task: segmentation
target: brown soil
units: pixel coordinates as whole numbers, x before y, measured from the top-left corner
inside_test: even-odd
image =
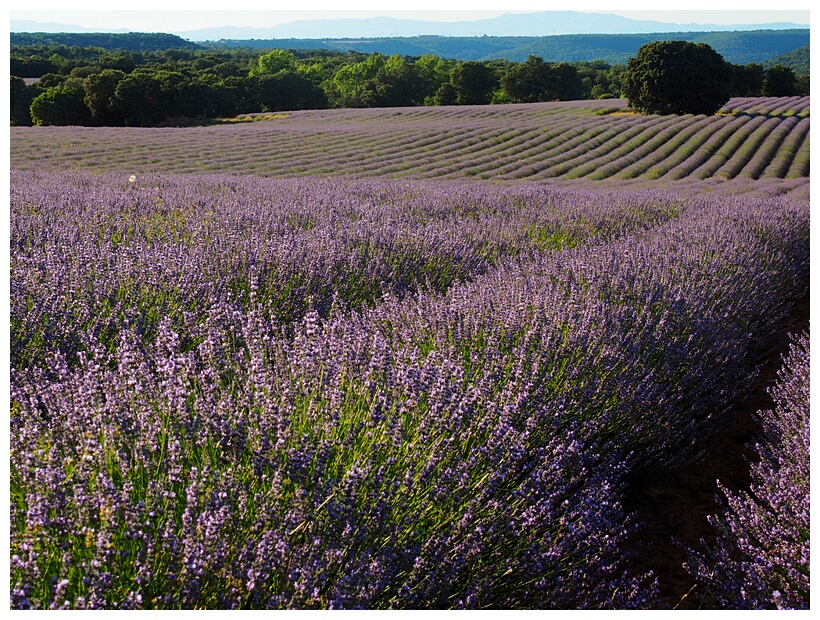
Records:
[[[766,360],[745,400],[728,413],[728,422],[724,430],[707,439],[701,458],[680,470],[656,472],[632,481],[625,503],[626,511],[635,513],[642,526],[632,542],[640,557],[634,569],[642,573],[651,570],[657,576],[660,588],[661,608],[692,609],[719,609],[713,598],[682,567],[686,557],[680,544],[699,549],[701,539],[709,543],[715,539],[715,533],[706,516],[722,512],[716,499],[718,479],[731,490],[748,489],[750,480],[749,466],[758,456],[749,446],[759,440],[762,430],[754,418],[755,412],[773,408],[774,404],[766,390],[775,382],[791,340],[788,335],[809,328],[809,294],[795,303],[791,314],[778,328],[774,334],[758,343],[765,355]]]

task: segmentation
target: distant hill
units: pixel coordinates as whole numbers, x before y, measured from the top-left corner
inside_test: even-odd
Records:
[[[510,36],[454,37],[432,35],[408,37],[316,39],[226,39],[203,44],[194,43],[172,34],[146,33],[10,33],[11,46],[60,45],[135,51],[160,51],[168,49],[202,49],[226,47],[241,47],[263,50],[276,49],[352,51],[390,55],[419,56],[428,52],[444,58],[463,60],[481,60],[504,59],[517,62],[524,62],[528,55],[536,55],[550,62],[569,62],[603,60],[611,64],[624,63],[636,54],[641,46],[651,41],[676,39],[707,43],[729,62],[736,64],[758,63],[766,65],[779,63],[791,67],[799,74],[808,73],[809,29],[719,32],[671,32],[647,34],[581,34],[534,37]]]
[[[564,35],[552,37],[541,37],[529,42],[523,42],[518,47],[490,54],[480,59],[503,58],[519,62],[524,61],[530,53],[556,62],[564,61],[568,62],[603,59],[611,63],[625,63],[630,57],[634,57],[641,46],[652,41],[663,40],[682,40],[707,44],[723,56],[726,61],[736,64],[761,63],[809,44],[810,30],[771,30],[686,33],[682,32],[643,34],[605,35]]]
[[[477,60],[506,59],[522,63],[531,54],[552,62],[575,62],[601,59],[613,64],[626,62],[630,57],[634,57],[641,46],[652,41],[673,39],[707,43],[733,64],[762,63],[809,44],[809,29],[795,29],[692,33],[674,32],[643,34],[584,34],[537,37],[447,37],[434,35],[361,39],[286,39],[220,40],[208,44],[215,46],[260,48],[323,49],[418,56],[427,53],[462,60]]]
[[[387,55],[397,54],[407,56],[420,56],[428,52],[444,58],[463,60],[478,60],[496,58],[504,58],[508,51],[537,40],[537,37],[498,37],[494,36],[476,37],[450,37],[434,35],[426,35],[415,37],[319,39],[275,39],[221,40],[206,44],[216,47],[247,47],[259,49],[327,49],[344,52],[353,51],[370,54],[377,52]]]
[[[570,34],[610,34],[668,32],[694,32],[805,28],[808,24],[783,23],[759,25],[739,24],[735,25],[687,24],[632,19],[612,14],[592,13],[573,11],[544,11],[522,14],[510,13],[488,19],[452,22],[435,22],[383,17],[303,20],[266,27],[230,27],[212,28],[176,33],[192,41],[209,41],[221,39],[266,39],[297,38],[302,39],[411,37],[434,35],[449,37],[468,37],[549,36]]]
[[[744,24],[725,25],[690,23],[686,24],[632,19],[613,14],[564,10],[551,10],[539,12],[509,13],[488,19],[439,22],[385,17],[301,20],[269,26],[263,23],[255,27],[222,26],[189,31],[176,30],[170,22],[168,31],[192,41],[271,39],[395,38],[434,35],[449,37],[514,36],[530,36],[534,37],[573,34],[613,34],[667,32],[697,32],[808,28],[808,23],[794,23]],[[11,32],[88,32],[87,28],[65,24],[31,22],[11,19]]]
[[[808,75],[810,72],[810,46],[807,45],[762,63],[767,68],[779,64],[791,68],[798,75]]]
[[[737,64],[745,64],[751,62],[764,63],[774,57],[782,55],[804,46],[808,46],[810,42],[810,30],[769,30],[745,32],[726,32],[706,33],[693,41],[706,43],[728,60]]]
[[[10,37],[10,46],[32,46],[39,45],[50,46],[59,45],[85,47],[96,47],[111,50],[138,51],[161,51],[169,49],[203,49],[202,46],[172,34],[158,33],[102,33],[98,32],[80,33],[17,32],[11,32]]]

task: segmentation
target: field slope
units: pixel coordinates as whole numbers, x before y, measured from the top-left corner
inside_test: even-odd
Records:
[[[192,173],[220,172],[274,177],[290,177],[310,175],[383,178],[533,180],[560,179],[616,179],[797,178],[809,176],[809,97],[731,99],[717,116],[645,116],[629,113],[625,100],[587,101],[514,105],[298,111],[271,120],[204,127],[149,129],[141,128],[11,127],[11,169],[53,171]]]
[[[694,520],[693,501],[677,481],[723,432],[748,443],[737,404],[747,402],[776,336],[808,299],[810,260],[809,98],[735,99],[714,116],[638,116],[622,101],[302,112],[251,122],[184,128],[12,128],[10,184],[10,407],[9,416],[10,604],[11,608],[294,609],[545,609],[668,608],[683,600],[709,608],[690,577],[670,581],[670,545],[700,544],[646,486],[661,479],[678,512]],[[801,578],[763,589],[754,606],[808,605],[808,531],[773,514],[755,522],[776,523],[771,574],[793,569]],[[808,486],[785,494],[781,514],[808,514]],[[729,593],[751,592],[746,584],[720,578]],[[717,575],[706,553],[699,574]],[[719,474],[710,469],[698,489],[713,485]]]

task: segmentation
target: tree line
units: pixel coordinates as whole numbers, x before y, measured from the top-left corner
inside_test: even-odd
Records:
[[[521,63],[506,60],[457,61],[426,53],[418,57],[321,50],[295,50],[275,49],[260,55],[259,50],[230,48],[205,50],[173,49],[158,51],[112,51],[93,47],[36,45],[11,47],[11,125],[150,126],[187,123],[194,119],[232,118],[240,114],[289,110],[355,107],[388,107],[514,103],[621,97],[621,78],[627,65],[612,65],[604,61],[553,63],[533,55]],[[799,95],[803,84],[791,70],[780,66],[768,69],[753,63],[744,66],[727,64],[733,72],[732,96]]]

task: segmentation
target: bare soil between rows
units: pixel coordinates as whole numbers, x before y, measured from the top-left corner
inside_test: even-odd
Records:
[[[701,538],[710,544],[715,540],[715,533],[706,516],[723,512],[717,500],[717,480],[733,491],[748,490],[750,481],[750,464],[758,459],[752,447],[762,436],[762,429],[755,420],[756,411],[774,409],[774,404],[766,389],[776,382],[791,341],[789,335],[809,329],[809,298],[807,285],[805,296],[794,302],[789,316],[785,318],[773,333],[756,343],[760,351],[765,351],[765,361],[745,399],[728,412],[725,429],[704,440],[702,457],[680,469],[653,472],[631,482],[624,504],[626,511],[634,514],[642,524],[631,543],[639,555],[634,570],[640,574],[651,570],[658,579],[662,609],[721,609],[712,596],[682,567],[686,559],[683,547],[701,548]]]

